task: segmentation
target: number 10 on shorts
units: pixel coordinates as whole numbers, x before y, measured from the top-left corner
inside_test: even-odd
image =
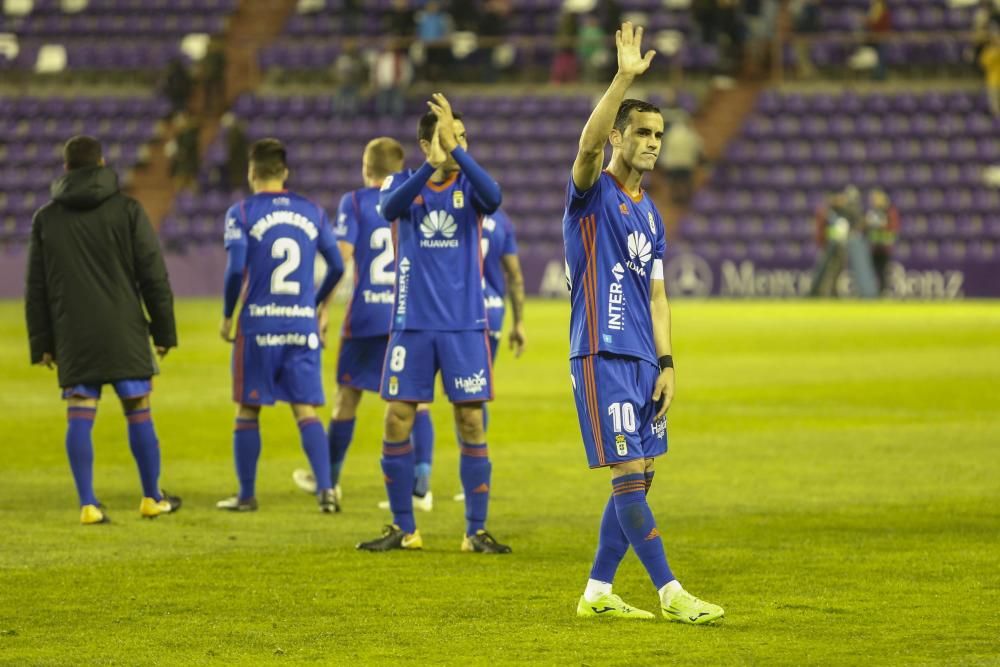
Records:
[[[636,417],[634,407],[630,402],[617,402],[609,404],[607,412],[612,419],[613,429],[616,433],[615,443],[617,452],[619,456],[625,456],[628,452],[626,439],[622,434],[623,431],[630,433],[636,433]]]

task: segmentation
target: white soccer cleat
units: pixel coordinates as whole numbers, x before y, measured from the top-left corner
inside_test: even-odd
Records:
[[[453,500],[457,502],[464,502],[466,498],[464,491],[459,493],[453,496]]]
[[[316,494],[317,490],[315,477],[311,471],[304,469],[295,469],[292,474],[292,478],[297,487],[310,494]]]

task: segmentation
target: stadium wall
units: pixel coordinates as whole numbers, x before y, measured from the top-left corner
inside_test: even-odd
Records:
[[[668,252],[665,273],[671,295],[675,297],[782,298],[806,297],[811,283],[812,259],[807,257],[797,261],[749,259],[744,257],[707,257],[691,252]],[[916,259],[892,263],[890,270],[890,293],[895,299],[956,300],[966,298],[1000,298],[1000,261],[954,260],[941,259]],[[201,247],[182,254],[168,254],[166,258],[172,284],[177,296],[221,297],[221,288],[226,258],[222,247]],[[521,258],[528,294],[564,299],[567,295],[562,253],[555,249],[521,248]],[[26,252],[0,256],[0,298],[23,298]],[[838,284],[838,294],[849,297],[852,292],[849,276],[845,272]]]

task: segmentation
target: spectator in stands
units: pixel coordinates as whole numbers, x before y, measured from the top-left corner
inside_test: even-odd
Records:
[[[406,93],[413,79],[413,67],[403,47],[390,42],[389,46],[376,56],[372,72],[372,85],[375,92],[376,113],[382,115],[392,115],[400,118],[404,113]]]
[[[456,30],[471,32],[476,32],[481,22],[482,16],[482,11],[479,0],[461,0],[450,3],[449,10]]]
[[[249,142],[244,123],[231,112],[227,112],[221,119],[226,150],[226,160],[223,175],[224,187],[228,190],[246,189],[247,184],[247,178],[249,167]]]
[[[685,206],[691,202],[695,171],[704,159],[702,139],[693,126],[687,114],[682,112],[673,116],[673,120],[665,133],[658,163],[665,173],[672,202],[678,205]]]
[[[815,216],[816,241],[819,252],[813,274],[809,295],[814,296],[830,297],[835,295],[837,280],[847,264],[847,241],[852,228],[856,229],[860,223],[859,191],[853,186],[849,186],[843,190],[831,194],[825,203],[817,209]]]
[[[1000,30],[992,30],[990,43],[984,49],[980,57],[980,62],[985,74],[985,80],[988,100],[990,108],[995,117],[1000,118]]]
[[[820,0],[792,0],[789,5],[789,13],[792,19],[793,43],[796,59],[796,68],[799,78],[812,78],[816,71],[810,56],[811,36],[821,31],[821,9]]]
[[[351,38],[343,40],[344,48],[335,61],[333,67],[333,72],[336,83],[336,87],[332,105],[334,115],[350,116],[356,113],[359,105],[361,90],[366,79],[366,66],[358,47],[357,40]]]
[[[398,38],[397,42],[401,48],[405,48],[414,35],[415,27],[415,14],[408,0],[393,0],[391,7],[384,13],[384,32],[390,37]]]
[[[421,11],[417,15],[417,35],[424,48],[426,59],[426,70],[424,76],[426,80],[433,82],[441,81],[445,76],[451,61],[451,47],[450,40],[453,24],[450,14],[445,11],[438,0],[428,0]]]
[[[877,53],[877,62],[873,72],[873,79],[884,80],[886,76],[885,51],[884,44],[887,37],[892,31],[892,19],[890,10],[885,0],[872,0],[865,23],[866,35],[866,44]]]
[[[171,118],[179,113],[185,112],[193,89],[193,80],[182,58],[173,58],[168,65],[162,85],[162,90],[170,105],[170,112]]]
[[[592,82],[604,79],[604,71],[609,61],[606,36],[602,29],[597,16],[593,15],[587,15],[583,17],[576,43],[577,57],[581,67],[583,81]]]
[[[983,51],[989,44],[991,33],[1000,29],[1000,0],[981,0],[973,15],[972,40],[973,56],[972,60],[976,69],[981,72],[982,68],[980,58]]]
[[[563,11],[558,20],[555,42],[556,51],[551,67],[550,78],[553,83],[558,84],[575,82],[578,77],[578,64],[576,54],[576,44],[578,32],[577,15],[570,11]]]
[[[175,138],[167,144],[166,152],[171,161],[171,174],[174,180],[175,186],[178,190],[194,189],[200,166],[200,153],[199,149],[200,125],[198,121],[192,117],[183,116],[178,119],[178,130]]]
[[[225,107],[226,61],[225,45],[219,37],[213,37],[210,41],[207,51],[201,63],[201,67],[203,90],[203,110],[210,115],[219,111]]]
[[[869,196],[869,208],[864,217],[863,230],[871,250],[872,261],[875,271],[879,293],[886,294],[888,286],[887,281],[887,267],[891,258],[892,248],[896,240],[900,227],[900,220],[898,211],[891,203],[887,194],[882,189],[874,189]]]
[[[485,50],[483,80],[488,83],[493,83],[498,80],[500,65],[504,58],[504,53],[511,50],[511,46],[505,43],[508,32],[508,21],[511,10],[510,0],[487,0],[484,10],[481,16],[478,33],[484,42]]]
[[[778,0],[744,0],[743,7],[745,13],[748,36],[748,61],[754,73],[761,72],[765,67],[769,57],[771,44],[774,38],[779,8]]]

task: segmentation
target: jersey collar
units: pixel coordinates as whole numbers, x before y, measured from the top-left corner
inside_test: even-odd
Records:
[[[619,189],[635,203],[641,203],[645,193],[640,185],[639,194],[635,196],[631,195],[625,188],[623,184],[618,180],[616,176],[606,169],[602,171],[609,175],[617,185]]]

